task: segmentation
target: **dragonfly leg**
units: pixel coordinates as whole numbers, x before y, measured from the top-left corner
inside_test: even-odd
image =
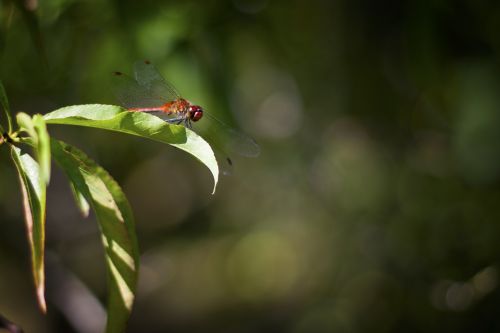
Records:
[[[177,124],[177,125],[181,123],[184,119],[183,117],[174,117],[176,118],[166,119],[165,121],[171,124]]]
[[[187,128],[192,129],[192,124],[191,119],[182,116],[178,116],[180,117],[177,117],[165,120],[167,122],[170,124],[174,124],[179,125],[183,123],[184,121],[184,124]]]

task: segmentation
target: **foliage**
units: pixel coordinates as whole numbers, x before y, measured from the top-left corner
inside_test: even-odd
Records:
[[[133,312],[126,329],[130,332],[406,332],[500,332],[500,258],[498,252],[500,209],[500,75],[498,38],[499,6],[497,1],[445,0],[372,1],[364,0],[305,1],[233,0],[229,1],[157,0],[138,1],[74,0],[17,1],[31,6],[43,39],[47,67],[27,21],[13,1],[5,0],[0,8],[0,46],[3,50],[0,69],[12,110],[43,114],[69,104],[115,104],[111,90],[112,72],[125,70],[137,59],[150,59],[183,96],[228,124],[242,127],[258,140],[264,154],[257,160],[233,160],[233,176],[220,179],[215,196],[207,196],[213,186],[210,176],[188,153],[136,136],[79,126],[47,125],[52,137],[82,149],[117,180],[133,207],[141,250],[141,276]],[[5,143],[0,151],[0,312],[30,332],[100,331],[85,329],[84,324],[98,322],[103,328],[105,311],[98,306],[106,297],[105,263],[97,223],[85,223],[59,168],[54,164],[47,196],[46,256],[48,316],[40,316],[32,303],[29,275],[21,196],[16,192],[18,177]],[[89,201],[75,189],[81,208],[93,218]],[[50,267],[64,267],[66,274],[55,274]],[[2,110],[3,128],[8,127]]]
[[[71,145],[50,137],[45,124],[55,124],[85,126],[110,130],[134,135],[169,144],[190,153],[209,168],[214,178],[214,192],[218,177],[218,166],[210,146],[194,132],[182,126],[172,125],[146,113],[128,112],[120,107],[108,105],[89,105],[71,106],[56,110],[43,116],[36,114],[32,117],[22,112],[16,115],[18,129],[13,129],[9,112],[9,106],[3,85],[0,81],[0,96],[8,124],[9,131],[2,133],[0,144],[9,147],[20,179],[27,233],[31,250],[32,268],[39,308],[46,313],[45,290],[45,274],[44,265],[47,188],[50,179],[51,157],[62,168],[68,179],[77,204],[86,217],[91,206],[97,218],[105,252],[108,280],[108,316],[106,332],[122,332],[132,309],[136,291],[139,263],[139,252],[135,233],[134,218],[128,202],[121,188],[106,171],[81,151]],[[25,150],[26,145],[32,147],[36,158],[32,158]]]

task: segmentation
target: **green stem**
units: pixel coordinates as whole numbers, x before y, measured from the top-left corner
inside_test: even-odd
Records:
[[[23,143],[28,144],[33,146],[33,144],[30,138],[19,137],[19,132],[15,132],[10,134],[8,133],[0,133],[0,145],[4,143],[12,143],[10,144],[19,143]]]

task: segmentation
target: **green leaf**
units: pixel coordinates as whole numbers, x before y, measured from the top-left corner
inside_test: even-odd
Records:
[[[74,183],[70,182],[70,186],[75,199],[75,201],[83,216],[83,217],[87,217],[89,216],[90,206],[85,197],[75,186]]]
[[[50,138],[46,126],[45,121],[42,115],[37,114],[33,116],[33,122],[34,126],[37,136],[37,144],[36,149],[38,162],[39,162],[43,178],[48,185],[50,180],[51,166]]]
[[[21,112],[16,115],[16,119],[19,126],[20,126],[21,130],[25,131],[28,135],[34,139],[36,139],[36,132],[34,126],[33,121],[29,115],[25,113]]]
[[[7,120],[8,126],[8,132],[10,133],[12,130],[12,120],[10,114],[10,109],[8,100],[5,89],[1,81],[0,82],[0,103],[5,114]],[[3,131],[3,127],[1,130]]]
[[[191,154],[208,167],[211,172],[214,179],[214,185],[213,192],[215,192],[219,174],[219,169],[213,151],[208,143],[194,132],[188,129],[183,126],[170,124],[155,116],[144,112],[130,112],[118,106],[106,105],[92,104],[90,105],[80,105],[65,107],[44,115],[45,120],[47,124],[55,124],[74,125],[91,127],[115,131],[134,135],[169,144],[185,151]]]
[[[46,306],[44,293],[45,287],[44,260],[45,224],[46,190],[45,183],[41,181],[40,168],[36,161],[29,155],[21,152],[19,148],[11,146],[11,155],[17,169],[21,185],[25,219],[32,260],[32,267],[38,302],[42,312],[46,312]]]
[[[31,139],[35,149],[37,160],[40,165],[41,179],[47,184],[49,183],[50,177],[51,158],[50,153],[50,141],[43,116],[38,114],[33,116],[33,118],[23,112],[17,114],[17,123],[23,131],[27,132]]]
[[[90,203],[98,221],[105,252],[108,276],[109,293],[108,300],[108,315],[106,332],[123,332],[132,308],[135,295],[139,264],[138,247],[135,232],[133,216],[127,200],[118,184],[113,180],[109,174],[81,151],[61,141],[51,139],[51,146],[54,158],[58,165],[63,169],[76,191],[84,197],[86,201]]]
[[[37,294],[38,302],[43,312],[45,312],[46,308],[44,296],[44,253],[45,231],[46,187],[50,178],[50,140],[46,128],[45,121],[41,115],[36,115],[32,118],[28,115],[24,113],[19,113],[16,118],[21,130],[25,131],[30,137],[23,140],[34,147],[38,163],[32,159],[30,155],[26,154],[21,155],[18,148],[12,148],[12,155],[21,178],[23,193],[25,218],[28,232],[28,236],[31,248],[33,272]]]

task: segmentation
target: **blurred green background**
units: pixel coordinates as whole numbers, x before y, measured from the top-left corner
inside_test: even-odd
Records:
[[[88,103],[116,103],[111,91],[111,71],[131,72],[134,60],[150,59],[184,96],[258,140],[263,153],[256,159],[235,158],[233,175],[222,179],[217,193],[211,197],[211,176],[204,167],[188,155],[169,146],[119,134],[76,127],[49,127],[49,133],[84,150],[121,183],[135,213],[142,263],[138,295],[127,332],[500,332],[499,258],[500,206],[500,5],[497,1],[295,0],[170,1],[30,0],[25,5],[35,10],[42,38],[32,33],[33,24],[7,1],[1,1],[1,73],[13,110],[42,114],[63,106]],[[106,299],[104,262],[96,222],[80,217],[63,174],[55,167],[48,194],[47,241],[48,316],[42,316],[36,308],[18,182],[6,148],[0,149],[0,312],[31,332],[99,332],[105,317],[100,304]]]

